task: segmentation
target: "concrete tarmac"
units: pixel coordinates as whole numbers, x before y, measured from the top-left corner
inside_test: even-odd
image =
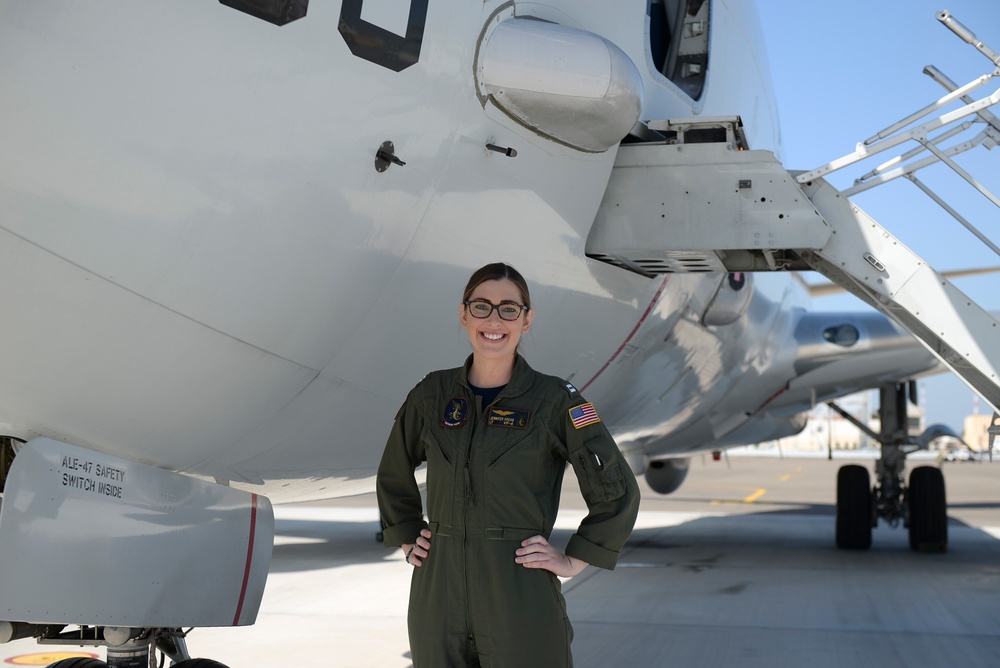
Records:
[[[718,462],[695,457],[687,480],[677,493],[662,498],[643,486],[643,503],[637,526],[614,573],[592,567],[562,585],[576,633],[573,648],[576,668],[619,666],[859,667],[1000,666],[1000,463],[945,463],[944,468],[949,504],[949,553],[919,555],[909,550],[906,529],[878,525],[869,552],[838,551],[834,544],[834,505],[836,469],[845,462],[827,459],[734,457]],[[389,668],[409,666],[406,611],[410,571],[398,550],[387,550],[375,541],[378,515],[371,494],[327,503],[276,508],[277,530],[272,567],[257,625],[235,629],[195,629],[187,638],[192,655],[211,658],[235,668],[348,666]],[[554,541],[563,545],[585,511],[570,475]],[[29,640],[0,646],[0,660],[17,665],[47,665],[27,661],[64,649],[40,648]]]

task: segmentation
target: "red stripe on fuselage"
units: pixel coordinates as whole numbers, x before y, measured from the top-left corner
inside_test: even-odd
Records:
[[[661,285],[651,302],[631,332],[615,352],[589,381],[580,388],[581,393],[587,389],[605,370],[620,354],[647,318],[657,303],[671,275],[665,276]]]
[[[233,622],[234,626],[238,625],[244,602],[249,579],[255,540],[256,519],[257,511],[257,495],[252,493],[250,528],[247,553],[243,577],[241,590],[235,616]]]

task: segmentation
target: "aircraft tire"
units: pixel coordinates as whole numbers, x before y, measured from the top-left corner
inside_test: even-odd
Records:
[[[198,658],[192,658],[173,664],[173,668],[228,668],[227,666],[219,662],[210,659]]]
[[[947,510],[944,478],[941,469],[931,466],[922,466],[914,469],[910,475],[910,482],[907,494],[909,509],[909,539],[912,551],[942,553],[947,551]]]
[[[872,495],[869,472],[865,467],[858,465],[846,465],[839,468],[837,482],[836,525],[836,544],[839,549],[865,550],[870,548],[872,539]]]
[[[90,657],[75,657],[58,661],[49,665],[47,668],[108,668],[108,664],[101,660]]]

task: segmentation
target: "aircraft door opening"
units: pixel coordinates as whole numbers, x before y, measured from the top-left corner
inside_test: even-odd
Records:
[[[657,71],[671,81],[695,101],[701,97],[707,76],[708,64],[710,4],[707,0],[651,0],[648,10],[650,25],[650,52]]]

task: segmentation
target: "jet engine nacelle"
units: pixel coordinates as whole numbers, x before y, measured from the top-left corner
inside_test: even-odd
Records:
[[[689,458],[675,458],[671,459],[652,460],[648,465],[645,474],[645,479],[650,488],[660,494],[669,494],[675,491],[680,487],[687,475],[690,462]]]

